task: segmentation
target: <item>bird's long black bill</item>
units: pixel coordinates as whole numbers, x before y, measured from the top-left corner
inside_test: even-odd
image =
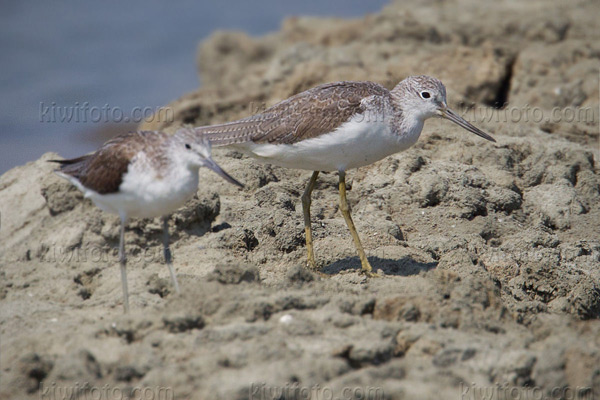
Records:
[[[235,179],[227,173],[215,162],[211,159],[207,159],[206,161],[205,159],[205,166],[210,169],[229,182],[241,188],[244,188],[244,185]]]
[[[453,111],[447,108],[442,112],[442,117],[451,121],[462,127],[467,130],[483,138],[496,143],[496,140],[488,134],[484,132],[465,120]]]

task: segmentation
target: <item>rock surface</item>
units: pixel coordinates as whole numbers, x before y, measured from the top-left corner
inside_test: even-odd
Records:
[[[1,398],[58,398],[61,389],[85,395],[104,387],[132,394],[136,388],[170,392],[176,398],[304,398],[311,389],[314,397],[414,399],[473,398],[482,391],[519,394],[524,398],[559,398],[567,392],[585,398],[600,396],[600,193],[598,119],[599,31],[594,29],[600,9],[596,1],[483,2],[460,0],[449,2],[397,2],[379,13],[354,20],[289,18],[279,32],[259,38],[222,31],[201,44],[198,58],[203,87],[174,102],[175,120],[143,128],[174,130],[180,124],[202,125],[240,118],[316,84],[338,80],[375,80],[390,88],[409,74],[433,74],[445,82],[451,107],[476,105],[464,115],[496,137],[498,144],[487,143],[445,121],[427,121],[420,141],[409,150],[349,173],[349,200],[369,258],[382,277],[369,280],[359,274],[360,263],[337,207],[336,175],[321,174],[313,196],[312,213],[316,256],[323,273],[317,274],[304,270],[304,236],[300,196],[311,173],[262,165],[226,149],[214,149],[216,160],[247,187],[241,191],[204,170],[198,195],[172,217],[172,248],[183,294],[174,296],[162,258],[160,220],[134,220],[127,229],[131,315],[122,315],[120,277],[117,264],[118,218],[101,212],[70,185],[52,174],[51,154],[0,176],[0,348],[2,372]],[[570,121],[566,109],[584,114]]]

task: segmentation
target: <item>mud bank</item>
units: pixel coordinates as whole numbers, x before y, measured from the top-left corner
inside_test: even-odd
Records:
[[[414,148],[348,174],[353,216],[372,264],[384,276],[368,280],[358,273],[360,264],[337,206],[336,175],[323,173],[314,192],[312,209],[316,256],[324,275],[304,271],[304,237],[300,196],[311,173],[262,165],[226,149],[215,149],[215,159],[246,186],[242,192],[205,171],[197,196],[173,216],[173,250],[183,294],[175,297],[170,291],[168,272],[161,259],[159,220],[132,221],[127,229],[131,315],[123,316],[116,252],[119,222],[84,200],[78,191],[52,174],[51,154],[0,176],[0,310],[2,398],[59,398],[60,390],[73,390],[83,398],[97,387],[131,392],[140,387],[154,392],[169,389],[176,399],[306,398],[306,391],[318,384],[321,398],[327,395],[398,399],[476,398],[477,390],[516,390],[524,396],[543,393],[550,398],[594,398],[600,396],[600,193],[598,118],[600,35],[595,28],[599,3],[548,1],[485,3],[464,0],[449,2],[393,3],[380,13],[355,20],[291,18],[283,22],[281,31],[258,39],[236,32],[218,32],[199,47],[199,73],[205,85],[169,105],[175,110],[175,120],[143,128],[174,130],[180,123],[199,125],[236,119],[319,83],[338,80],[372,80],[391,87],[409,74],[431,74],[446,82],[450,104],[499,140],[489,144],[444,121],[427,121],[421,138]],[[590,117],[567,119],[565,110],[594,110]],[[525,120],[525,107],[544,116]],[[476,105],[472,115],[464,109]]]

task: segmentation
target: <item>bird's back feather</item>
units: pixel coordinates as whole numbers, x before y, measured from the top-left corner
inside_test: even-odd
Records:
[[[255,143],[270,143],[293,144],[303,140],[316,137],[333,131],[348,120],[355,114],[359,114],[364,111],[363,99],[374,96],[384,98],[389,96],[389,91],[381,85],[371,82],[354,82],[345,81],[321,85],[293,96],[273,106],[261,113],[233,122],[217,125],[194,128],[196,132],[201,134],[215,145],[227,145],[251,141]]]
[[[162,141],[168,139],[168,134],[149,131],[139,131],[120,135],[108,141],[94,153],[73,159],[59,160],[49,160],[61,164],[59,171],[78,180],[83,186],[100,194],[117,193],[127,170],[131,161],[139,151],[150,149],[149,142]]]

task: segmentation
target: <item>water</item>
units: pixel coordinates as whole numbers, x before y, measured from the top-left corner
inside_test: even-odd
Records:
[[[242,30],[256,36],[278,30],[284,17],[295,15],[309,15],[350,17],[378,11],[388,1],[340,0],[304,0],[300,2],[285,2],[276,0],[250,1],[243,0],[212,2],[180,1],[172,4],[158,0],[141,0],[84,2],[77,0],[43,2],[11,1],[3,0],[0,4],[0,49],[2,58],[0,80],[0,173],[34,159],[48,151],[55,151],[65,157],[73,157],[92,151],[100,144],[98,131],[106,128],[102,108],[108,106],[112,112],[109,117],[120,117],[115,111],[122,111],[124,116],[130,116],[134,107],[149,107],[153,109],[199,87],[195,58],[198,43],[216,29]],[[61,110],[75,110],[78,105],[81,115],[77,123],[73,114],[69,120],[60,114]],[[124,131],[130,130],[134,125],[122,124]],[[88,112],[82,111],[87,101]],[[121,131],[120,124],[114,133]]]

